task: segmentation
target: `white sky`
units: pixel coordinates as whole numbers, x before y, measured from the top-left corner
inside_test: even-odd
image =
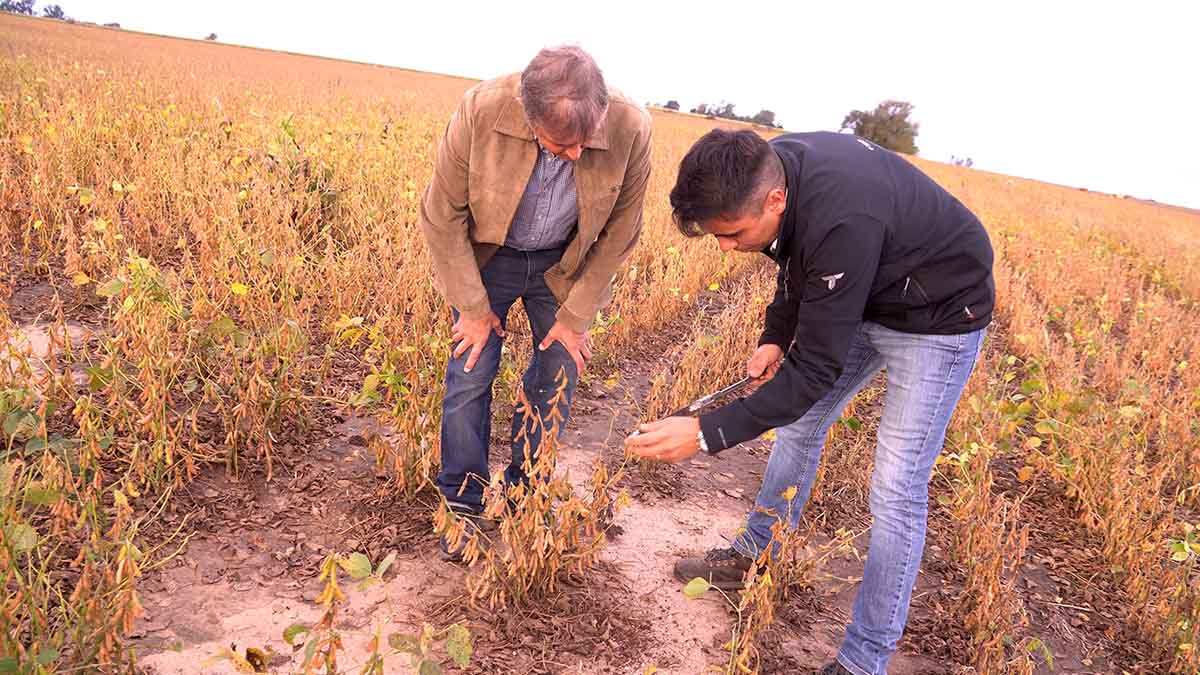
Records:
[[[1194,0],[1093,1],[1031,0],[932,2],[909,0],[838,2],[685,2],[605,0],[590,2],[512,2],[453,0],[336,3],[265,0],[178,2],[159,0],[58,0],[68,15],[81,20],[121,23],[124,28],[196,38],[215,32],[222,42],[259,46],[481,78],[519,71],[542,45],[575,42],[594,54],[609,83],[644,103],[677,99],[686,110],[701,102],[732,101],[743,116],[767,107],[789,131],[836,130],[850,109],[868,109],[887,97],[912,101],[921,130],[917,140],[921,157],[947,162],[951,155],[972,157],[977,168],[1200,208],[1200,44],[1200,4]]]

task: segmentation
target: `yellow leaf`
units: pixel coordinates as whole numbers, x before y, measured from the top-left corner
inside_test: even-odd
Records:
[[[760,437],[766,440],[773,441],[776,439],[776,429],[770,429]]]
[[[235,282],[230,285],[230,290],[236,295],[243,296],[248,293],[249,289],[246,285],[240,282]]]
[[[92,224],[94,231],[100,233],[107,231],[108,227],[108,223],[104,219],[100,218],[93,221]]]
[[[124,192],[124,188],[120,182],[114,180],[111,184],[112,191],[118,194]]]
[[[72,280],[75,286],[83,286],[88,284],[92,282],[92,280],[86,273],[82,272],[78,272],[73,276]]]
[[[714,283],[709,284],[708,289],[711,291],[715,291],[719,290],[720,286],[719,283],[714,282]]]
[[[1033,467],[1029,466],[1025,466],[1018,470],[1017,475],[1019,481],[1023,482],[1027,482],[1032,479],[1034,472]]]
[[[1030,450],[1039,448],[1042,444],[1042,439],[1037,436],[1031,436],[1026,439],[1025,445],[1026,449]]]
[[[790,501],[794,499],[798,490],[797,486],[791,486],[785,490],[782,494],[785,501]]]

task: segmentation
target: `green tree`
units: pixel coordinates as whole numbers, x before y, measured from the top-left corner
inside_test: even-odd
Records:
[[[775,113],[772,111],[763,109],[750,119],[755,123],[770,127],[775,127]]]
[[[893,151],[909,154],[918,154],[918,149],[914,142],[919,130],[919,124],[909,119],[914,106],[909,102],[896,100],[888,100],[881,103],[872,111],[854,110],[845,116],[840,129],[844,130],[849,129],[856,135]]]
[[[8,12],[27,15],[33,15],[33,7],[36,0],[0,0],[0,11]]]
[[[43,16],[54,19],[63,20],[67,20],[68,18],[61,6],[57,4],[47,6],[43,10]]]

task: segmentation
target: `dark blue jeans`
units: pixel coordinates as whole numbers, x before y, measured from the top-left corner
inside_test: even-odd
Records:
[[[493,311],[507,329],[507,314],[516,300],[521,299],[530,322],[533,341],[533,355],[522,380],[525,397],[548,426],[549,403],[557,392],[559,371],[566,375],[565,398],[558,407],[562,420],[559,432],[567,422],[570,400],[578,380],[576,365],[564,347],[556,342],[543,352],[537,347],[554,324],[559,303],[544,282],[544,273],[561,259],[563,248],[541,251],[522,251],[502,246],[480,272]],[[470,350],[457,359],[451,357],[447,367],[441,434],[441,467],[436,482],[447,501],[456,508],[481,511],[483,490],[490,480],[488,463],[491,422],[492,385],[500,365],[502,340],[492,332],[471,373],[463,372]],[[518,440],[518,434],[525,419],[519,410],[515,410],[510,438],[512,457],[504,476],[508,485],[529,482],[524,468],[526,444],[530,451],[530,464],[535,464],[541,439],[541,425],[533,424],[534,430]]]

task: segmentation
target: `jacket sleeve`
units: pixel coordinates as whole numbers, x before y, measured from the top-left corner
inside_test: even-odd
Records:
[[[799,298],[789,293],[787,285],[788,281],[787,276],[788,269],[786,265],[779,268],[776,290],[773,301],[767,306],[765,320],[765,328],[758,342],[759,346],[766,344],[778,345],[782,350],[786,351],[795,335],[799,304]]]
[[[588,252],[579,277],[556,315],[556,319],[572,329],[581,332],[589,328],[602,305],[602,300],[610,287],[616,270],[632,253],[638,241],[643,224],[643,203],[651,171],[651,126],[648,114],[643,114],[643,124],[633,143],[620,191],[605,226]]]
[[[435,274],[440,282],[447,302],[468,318],[476,319],[484,317],[490,309],[487,293],[481,279],[468,234],[469,201],[468,178],[473,128],[473,96],[468,92],[450,120],[438,149],[432,176],[422,197],[418,220],[426,239]]]
[[[803,301],[799,301],[794,341],[776,375],[748,397],[737,400],[700,417],[700,424],[710,450],[725,449],[754,438],[771,428],[785,426],[797,420],[830,391],[843,370],[847,354],[862,320],[881,254],[884,231],[882,223],[865,216],[859,216],[835,226],[807,257],[802,275]]]

